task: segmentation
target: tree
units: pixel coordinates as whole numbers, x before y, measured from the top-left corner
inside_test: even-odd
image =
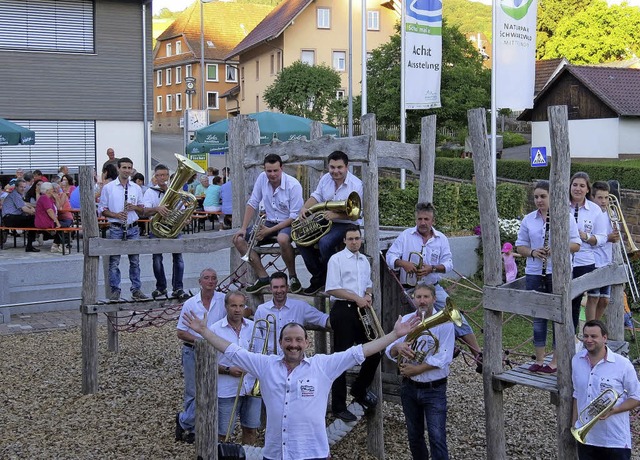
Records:
[[[546,58],[547,53],[546,49],[547,43],[554,35],[560,22],[566,17],[572,17],[582,11],[583,11],[592,4],[594,0],[540,0],[538,4],[537,21],[537,58],[540,59]]]
[[[482,66],[482,58],[475,48],[455,26],[449,26],[445,20],[443,26],[443,60],[441,80],[441,108],[428,110],[407,110],[407,139],[416,139],[420,129],[420,118],[430,114],[437,114],[439,125],[458,129],[467,126],[467,110],[471,108],[486,107],[490,104],[490,71]],[[368,64],[368,111],[376,114],[378,123],[385,125],[400,124],[400,76],[401,42],[399,30],[387,42],[374,50]]]
[[[263,94],[263,98],[269,107],[278,110],[283,113],[300,116],[318,121],[322,121],[326,109],[331,101],[335,100],[337,91],[341,88],[341,79],[339,73],[325,65],[311,66],[300,61],[297,61],[282,70],[272,85],[267,88]]]
[[[615,5],[609,6],[602,0],[596,0],[589,7],[573,16],[567,16],[560,21],[554,34],[547,42],[545,48],[545,58],[566,57],[572,64],[595,64],[631,58],[640,51],[640,12],[638,8],[625,5]]]

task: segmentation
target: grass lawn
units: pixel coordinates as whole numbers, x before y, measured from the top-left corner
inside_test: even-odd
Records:
[[[508,350],[509,354],[505,357],[514,362],[520,364],[530,360],[534,352],[532,341],[533,328],[531,318],[527,317],[505,314],[504,319],[505,323],[503,327],[503,350]],[[481,294],[458,284],[450,283],[446,285],[442,283],[449,293],[458,309],[463,310],[476,335],[481,347],[484,342],[484,336],[482,332],[483,318],[482,298]],[[636,342],[634,342],[630,331],[625,330],[625,340],[630,343],[630,353],[629,357],[632,361],[640,356],[639,352],[640,344],[640,331],[636,333]],[[551,352],[551,324],[550,322],[547,345]],[[471,280],[476,284],[481,286],[483,281]],[[633,314],[635,318],[639,316],[637,312]]]

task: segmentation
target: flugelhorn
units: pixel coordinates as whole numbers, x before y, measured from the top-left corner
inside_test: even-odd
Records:
[[[578,420],[582,426],[578,428],[572,427],[570,431],[575,439],[579,442],[583,444],[585,443],[587,434],[600,419],[604,415],[613,408],[620,396],[614,389],[608,388],[602,392],[588,405],[579,413]],[[592,418],[588,421],[584,420],[587,416]]]
[[[365,333],[368,340],[371,341],[379,338],[385,335],[384,331],[380,323],[373,307],[369,308],[364,308],[356,307],[361,322],[364,327]]]
[[[417,271],[423,268],[424,262],[424,258],[422,252],[413,251],[408,254],[408,259],[407,257],[408,262],[413,263],[412,258],[417,258],[417,263],[414,263]],[[405,279],[405,284],[414,288],[420,280],[418,277],[417,272],[407,272]]]
[[[198,203],[194,195],[182,190],[183,187],[194,173],[204,174],[205,172],[200,166],[191,160],[183,156],[176,153],[174,155],[178,162],[177,170],[159,205],[167,207],[169,211],[167,215],[163,216],[158,213],[153,216],[151,220],[151,228],[155,236],[163,238],[174,238],[181,232],[187,221],[191,216],[196,208]]]
[[[251,231],[251,235],[247,245],[247,252],[240,258],[245,262],[249,262],[251,252],[254,248],[257,243],[257,234],[262,226],[263,226],[266,219],[266,216],[263,214],[258,217]]]
[[[357,192],[351,192],[346,200],[338,201],[328,201],[315,204],[309,208],[310,216],[305,219],[300,216],[293,221],[291,225],[291,238],[297,245],[305,247],[313,245],[323,236],[329,232],[332,226],[332,221],[324,217],[324,211],[332,211],[345,213],[348,219],[354,221],[360,217],[361,205],[360,197]]]

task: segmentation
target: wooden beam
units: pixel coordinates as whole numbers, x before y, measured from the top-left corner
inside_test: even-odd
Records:
[[[138,311],[143,312],[172,307],[177,307],[183,305],[180,303],[171,304],[166,300],[150,300],[132,302],[126,301],[97,303],[89,305],[84,305],[80,307],[83,314],[95,314],[115,312],[126,311]]]
[[[570,298],[573,299],[581,295],[588,290],[616,284],[624,284],[627,280],[626,273],[624,265],[611,264],[593,271],[571,280]]]
[[[179,239],[145,239],[121,241],[122,240],[113,240],[96,237],[85,237],[85,244],[89,243],[88,251],[88,255],[92,257],[113,255],[140,254],[175,253],[212,253],[233,246],[232,242],[232,238],[237,230],[224,230],[226,231],[213,232],[203,235],[198,234],[192,235],[187,235],[183,238]]]
[[[553,294],[531,291],[527,291],[498,287],[484,286],[483,303],[485,309],[500,312],[505,312],[528,316],[535,318],[544,318],[559,323],[563,322],[561,296]]]
[[[420,146],[416,144],[401,143],[393,141],[382,141],[376,140],[376,151],[385,153],[378,158],[379,167],[399,169],[403,168],[413,172],[419,172],[420,164]]]
[[[218,430],[218,412],[217,379],[218,372],[217,359],[217,353],[214,347],[205,340],[200,339],[195,342],[196,410],[195,430],[197,434],[195,438],[195,446],[196,458],[206,460],[217,460]]]

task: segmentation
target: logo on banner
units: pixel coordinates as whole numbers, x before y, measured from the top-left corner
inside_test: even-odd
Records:
[[[500,5],[505,14],[516,20],[519,20],[525,17],[527,14],[531,5],[533,4],[533,0],[501,0]]]
[[[407,7],[407,15],[420,21],[429,22],[442,22],[442,2],[439,0],[412,0]]]

